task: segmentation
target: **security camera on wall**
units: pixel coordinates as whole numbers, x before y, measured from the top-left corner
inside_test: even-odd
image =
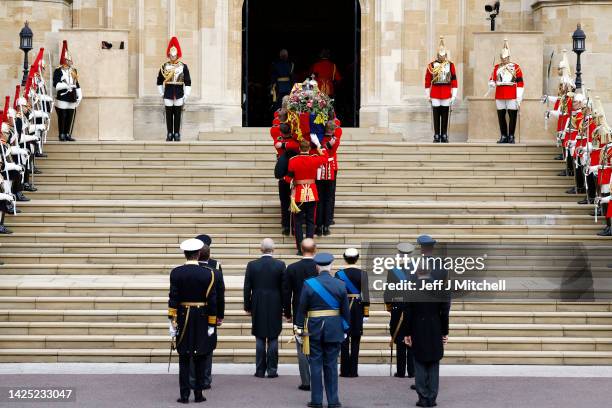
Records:
[[[489,4],[485,5],[485,11],[490,14],[488,20],[492,21],[491,22],[491,31],[495,31],[495,19],[498,15],[500,11],[500,1],[496,1],[492,4]]]

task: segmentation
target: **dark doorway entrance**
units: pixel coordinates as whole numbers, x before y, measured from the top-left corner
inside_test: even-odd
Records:
[[[284,48],[289,51],[289,60],[295,63],[295,81],[302,82],[311,72],[311,66],[318,60],[321,50],[327,47],[331,52],[331,59],[336,65],[342,78],[336,85],[335,104],[337,115],[345,127],[357,127],[359,123],[359,113],[360,27],[360,8],[358,0],[311,0],[306,3],[296,3],[283,0],[244,0],[243,10],[242,93],[243,126],[269,126],[272,119],[272,100],[270,94],[272,63],[279,58],[279,51]]]

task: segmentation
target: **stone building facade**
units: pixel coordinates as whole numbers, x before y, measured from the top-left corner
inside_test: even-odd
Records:
[[[184,61],[189,65],[193,82],[192,97],[186,109],[185,137],[194,139],[200,131],[229,129],[242,123],[243,4],[247,0],[70,0],[14,1],[0,0],[0,50],[4,57],[0,63],[0,90],[8,94],[21,77],[23,54],[18,48],[18,33],[26,19],[34,32],[34,47],[44,46],[51,51],[54,64],[58,61],[59,45],[65,30],[119,30],[127,34],[127,66],[122,69],[127,81],[127,98],[133,99],[133,135],[134,139],[157,138],[162,123],[161,102],[155,86],[155,78],[170,36],[178,36],[184,50]],[[467,96],[475,96],[480,82],[488,79],[475,76],[475,34],[490,29],[483,0],[357,0],[360,14],[360,127],[401,131],[406,140],[430,140],[430,113],[423,92],[424,69],[435,53],[439,36],[443,35],[458,70],[460,100],[454,114],[452,131],[456,140],[467,140]],[[579,22],[587,35],[587,51],[583,56],[583,82],[606,102],[612,101],[612,87],[607,85],[612,79],[612,1],[588,0],[501,0],[501,14],[497,18],[498,32],[528,32],[542,36],[543,50],[537,69],[543,70],[551,51],[555,50],[555,65],[563,48],[571,49],[571,34]],[[71,47],[82,75],[87,75],[87,61],[79,60],[78,43]],[[526,84],[537,88],[539,96],[543,84]],[[93,132],[83,138],[98,138]],[[570,52],[570,60],[575,62],[575,55]],[[100,82],[113,78],[99,78]]]

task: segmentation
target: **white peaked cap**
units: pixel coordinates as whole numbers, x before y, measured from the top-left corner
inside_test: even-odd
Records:
[[[352,258],[358,256],[359,254],[358,250],[355,248],[347,248],[344,253],[344,256],[348,258]]]
[[[187,239],[180,244],[180,249],[184,251],[197,251],[203,248],[204,244],[203,242],[197,239]]]

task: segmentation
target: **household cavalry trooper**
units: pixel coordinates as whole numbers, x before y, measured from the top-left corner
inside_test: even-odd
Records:
[[[552,117],[557,119],[557,129],[556,133],[557,145],[560,147],[570,115],[572,108],[572,97],[576,87],[571,74],[571,69],[567,55],[567,50],[563,49],[563,56],[558,65],[558,72],[559,82],[557,96],[542,95],[542,103],[552,102],[554,104],[553,109],[546,112],[546,120]],[[555,159],[560,160],[564,160],[564,154],[562,153]]]
[[[524,83],[522,70],[518,64],[510,61],[511,54],[508,44],[508,40],[504,38],[504,44],[500,54],[500,63],[496,64],[489,79],[489,91],[495,88],[495,99],[499,125],[501,135],[498,143],[515,143],[515,133],[518,115],[524,92]],[[506,114],[509,118],[509,124],[506,120]]]
[[[342,281],[331,276],[331,266],[334,259],[333,255],[328,253],[319,253],[314,258],[319,275],[305,280],[301,295],[294,328],[297,341],[302,343],[304,355],[308,355],[311,375],[311,400],[306,406],[311,407],[322,407],[323,397],[323,381],[325,385],[328,407],[333,408],[341,407],[338,395],[338,372],[337,361],[342,341],[346,339],[349,328],[350,317],[349,304],[346,285]]]
[[[588,169],[590,165],[590,149],[592,149],[592,138],[596,125],[595,118],[597,114],[594,110],[594,104],[588,93],[588,88],[585,92],[585,100],[582,107],[582,115],[583,119],[579,125],[572,156],[575,164],[575,172],[576,194],[578,190],[586,194],[586,198],[578,201],[578,204],[593,204],[595,195],[595,186],[594,179],[590,178],[588,173]]]
[[[594,200],[598,207],[595,209],[596,215],[602,215],[605,217],[606,227],[596,235],[603,236],[612,236],[611,219],[612,221],[612,206],[609,205],[610,197],[610,190],[612,178],[612,130],[608,124],[605,117],[605,113],[601,105],[597,108],[600,113],[599,121],[599,125],[594,132],[594,140],[597,138],[601,147],[599,155],[599,160],[597,165],[590,168],[597,174],[598,197]]]
[[[76,109],[80,104],[82,99],[82,91],[79,83],[77,70],[73,65],[73,59],[71,54],[68,49],[67,41],[63,39],[62,49],[60,59],[60,65],[54,70],[53,77],[53,87],[56,92],[55,105],[58,122],[59,141],[76,141],[72,136],[72,131],[75,119]]]
[[[3,187],[5,193],[14,195],[15,201],[23,202],[31,200],[23,194],[25,176],[25,165],[29,157],[27,150],[19,147],[16,143],[16,133],[14,129],[14,121],[9,117],[10,105],[10,97],[6,95],[0,126],[0,133],[2,164]],[[20,212],[13,210],[12,205],[8,208],[12,212]]]
[[[450,110],[456,99],[457,95],[457,78],[455,66],[448,58],[448,52],[444,44],[444,39],[441,35],[437,55],[435,60],[428,64],[425,76],[425,92],[426,96],[431,102],[434,127],[434,143],[448,143],[448,130]]]
[[[349,300],[350,320],[350,328],[348,332],[348,336],[343,342],[341,346],[341,354],[340,377],[358,377],[358,360],[361,337],[363,333],[363,326],[369,317],[369,301],[368,280],[365,272],[355,266],[359,258],[359,251],[355,248],[348,248],[343,255],[347,267],[337,271],[335,277],[340,279],[345,283]]]
[[[18,105],[18,103],[23,104],[24,100],[20,96],[20,86],[17,84],[13,105],[13,107],[8,109],[8,125],[12,134],[9,140],[10,144],[10,153],[13,157],[14,162],[22,166],[24,170],[22,187],[24,191],[28,191],[32,192],[37,191],[33,184],[33,176],[36,145],[39,141],[39,137],[33,134],[27,134],[24,130],[23,119],[25,112],[22,105]]]
[[[194,391],[195,402],[205,401],[202,391],[204,387],[204,374],[206,357],[213,351],[216,341],[215,333],[217,322],[217,300],[215,278],[215,274],[212,269],[199,264],[200,252],[204,245],[200,239],[189,239],[181,243],[180,248],[184,253],[186,260],[185,264],[174,268],[170,274],[170,285],[168,305],[169,331],[179,356],[179,373],[180,397],[176,402],[183,403],[188,403],[191,389],[189,380],[190,368],[190,362],[193,362],[195,378]]]
[[[584,114],[583,109],[586,99],[582,93],[575,93],[572,97],[572,110],[562,141],[562,145],[565,152],[567,172],[575,176],[575,186],[566,191],[569,194],[580,194],[585,193],[585,188],[581,179],[580,174],[575,157],[577,138],[584,119]]]
[[[166,141],[180,141],[181,118],[183,107],[187,100],[191,92],[191,81],[188,66],[181,61],[182,53],[178,38],[172,37],[168,45],[166,53],[169,60],[161,65],[157,78],[157,85],[159,93],[164,100],[167,135]]]

